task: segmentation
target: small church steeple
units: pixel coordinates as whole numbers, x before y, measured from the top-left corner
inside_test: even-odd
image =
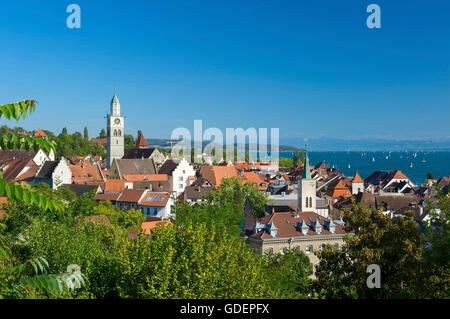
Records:
[[[317,213],[316,206],[316,180],[311,177],[309,158],[307,150],[305,150],[305,161],[302,176],[298,181],[298,212],[312,212]]]
[[[308,152],[305,149],[305,159],[304,168],[303,170],[302,179],[311,179],[310,167],[309,162]]]

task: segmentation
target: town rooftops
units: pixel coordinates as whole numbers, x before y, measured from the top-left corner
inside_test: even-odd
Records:
[[[148,193],[144,195],[140,201],[137,203],[142,206],[161,207],[165,207],[170,197],[170,194],[168,193],[152,192],[148,192]]]
[[[166,174],[125,174],[122,176],[124,180],[129,181],[167,181],[168,179],[168,175]]]
[[[207,180],[214,186],[220,186],[221,182],[223,178],[227,178],[238,177],[238,174],[235,166],[202,166],[200,169],[200,174],[203,178]]]
[[[129,189],[125,189],[120,195],[117,200],[119,202],[125,202],[134,203],[138,203],[146,192],[146,190],[139,190]]]
[[[140,133],[137,140],[135,147],[138,148],[148,148],[149,146],[142,132],[140,132]]]
[[[258,239],[265,239],[299,237],[326,236],[345,235],[347,233],[342,225],[329,220],[313,212],[301,212],[297,213],[287,212],[276,212],[260,219],[256,219],[256,223],[259,224],[259,228],[255,225],[254,233],[247,237]],[[274,224],[277,228],[276,237],[272,236],[270,231]],[[308,231],[303,230],[308,226]]]
[[[34,137],[39,137],[48,138],[47,134],[43,131],[44,130],[39,129],[31,136]]]
[[[358,173],[357,171],[356,173],[353,179],[352,178],[352,183],[364,183],[363,179],[361,177]]]

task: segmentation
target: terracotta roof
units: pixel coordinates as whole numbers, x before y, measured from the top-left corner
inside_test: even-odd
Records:
[[[203,178],[207,180],[213,185],[217,187],[220,186],[222,179],[225,178],[238,177],[236,167],[232,166],[202,166],[200,169],[200,174]]]
[[[125,181],[120,179],[106,179],[104,185],[104,191],[107,192],[122,192],[124,189],[125,191]]]
[[[40,129],[39,129],[31,136],[34,137],[41,137],[48,138],[47,134],[43,131]]]
[[[94,196],[95,201],[96,200],[102,200],[107,201],[105,200],[113,201],[117,201],[117,200],[121,194],[122,193],[99,193]]]
[[[168,178],[167,174],[130,174],[126,175],[122,175],[123,179],[127,181],[166,181],[169,179]]]
[[[344,226],[337,223],[335,223],[335,233],[330,232],[325,224],[330,221],[329,220],[313,212],[302,212],[298,213],[286,212],[275,212],[264,218],[255,220],[261,224],[271,224],[276,226],[277,230],[277,238],[302,237],[342,235],[346,234]],[[269,239],[273,238],[267,230],[263,230],[249,236],[250,237],[264,239]],[[304,235],[297,225],[297,222],[304,222],[308,227],[308,231],[307,235]],[[316,221],[322,226],[322,231],[320,234],[315,232],[313,226]]]
[[[149,146],[142,132],[140,132],[140,133],[137,140],[136,145],[135,147],[138,148],[148,148]]]
[[[142,206],[161,207],[165,207],[170,197],[170,194],[166,193],[157,193],[149,192],[137,203]]]
[[[76,184],[87,184],[87,182],[103,182],[104,180],[102,175],[101,170],[98,164],[93,164],[88,161],[83,161],[79,164],[75,165],[69,165],[72,175],[72,182]]]
[[[152,230],[160,225],[173,224],[168,220],[163,220],[161,221],[157,221],[143,222],[140,227],[143,232],[148,235],[152,233]]]
[[[352,180],[352,183],[364,183],[363,179],[361,177],[358,173],[359,172],[357,172]]]
[[[268,182],[263,179],[264,178],[260,175],[254,172],[243,172],[244,182],[244,183],[248,182],[252,184],[256,184],[259,189],[262,190],[266,191],[268,187]]]
[[[117,200],[119,202],[123,202],[138,203],[139,201],[146,191],[147,190],[139,190],[129,189],[125,189],[121,194]]]

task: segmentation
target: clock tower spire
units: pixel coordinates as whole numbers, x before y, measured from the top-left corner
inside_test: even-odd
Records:
[[[120,103],[115,89],[114,95],[111,101],[110,106],[110,113],[107,117],[107,156],[106,160],[108,169],[110,167],[114,158],[119,159],[123,157],[124,153],[124,117],[120,113]]]

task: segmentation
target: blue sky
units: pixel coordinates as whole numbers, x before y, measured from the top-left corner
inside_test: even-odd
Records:
[[[11,1],[0,5],[0,104],[28,98],[38,99],[39,105],[36,114],[18,124],[27,129],[45,128],[59,133],[66,126],[70,132],[81,131],[86,125],[93,136],[107,125],[104,117],[109,109],[109,103],[116,86],[126,120],[126,133],[135,135],[140,128],[148,138],[168,138],[175,127],[192,128],[194,119],[203,119],[203,127],[256,127],[279,127],[281,142],[306,137],[358,138],[363,137],[406,138],[450,136],[450,1],[365,1],[359,0],[337,1],[271,1],[265,0],[153,1],[48,0],[44,1]],[[71,2],[80,5],[82,26],[79,30],[66,28],[66,8]],[[381,6],[381,29],[368,29],[366,25],[366,6],[375,2]],[[12,124],[1,119],[0,124]]]

